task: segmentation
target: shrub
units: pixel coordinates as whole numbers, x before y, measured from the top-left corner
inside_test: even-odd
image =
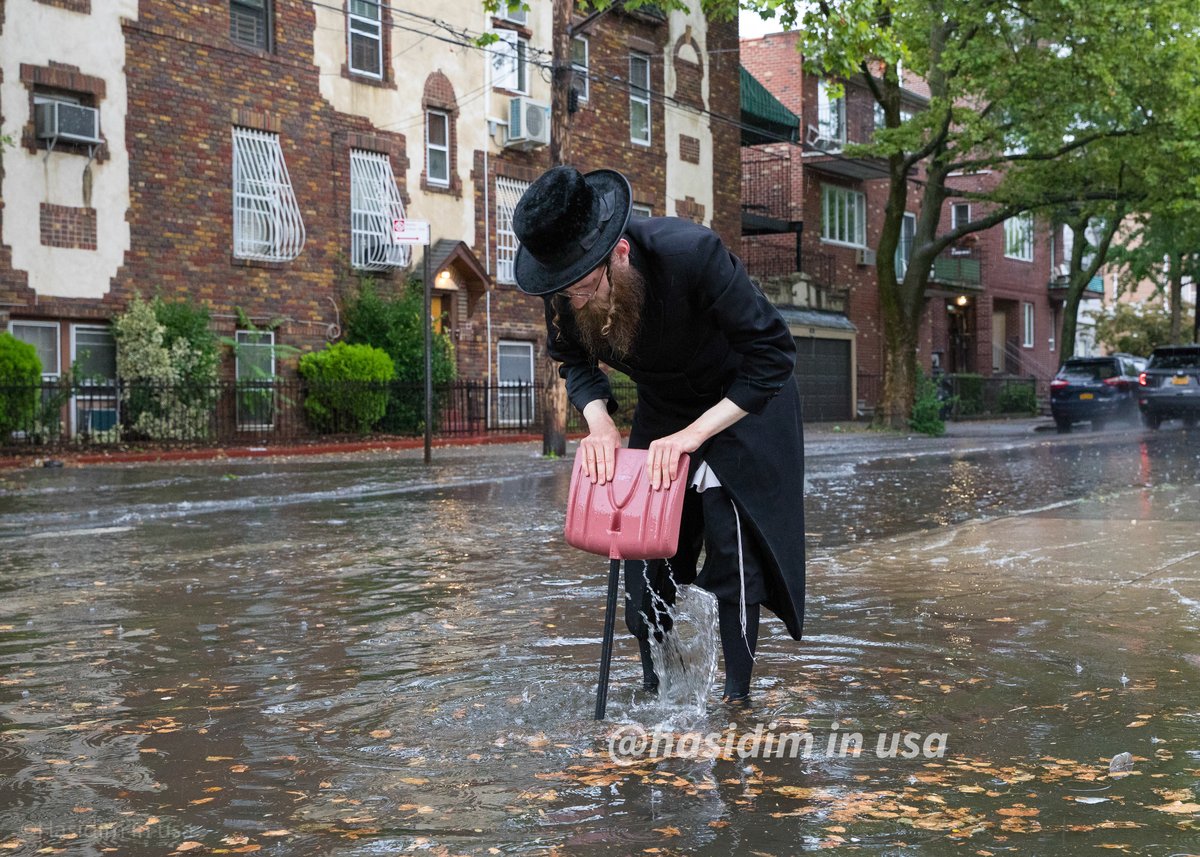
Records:
[[[207,330],[207,313],[201,310],[185,311],[158,301],[149,304],[136,295],[125,311],[113,320],[113,331],[117,344],[117,374],[123,383],[121,396],[124,407],[124,423],[137,435],[151,439],[200,439],[208,435],[215,399],[216,363],[216,343]],[[160,311],[173,324],[170,329],[159,318]],[[197,331],[203,318],[203,334]]]
[[[338,342],[321,351],[303,355],[299,362],[299,375],[309,382],[304,409],[315,427],[323,431],[350,430],[365,434],[385,416],[390,391],[387,384],[395,376],[395,367],[391,358],[383,351],[370,345]]]
[[[933,437],[943,436],[946,426],[940,416],[941,402],[938,396],[938,388],[937,383],[920,371],[916,383],[916,393],[910,423],[911,430]]]
[[[38,407],[42,367],[34,347],[18,340],[9,333],[0,333],[0,440],[7,438],[10,432],[28,427],[32,422]]]
[[[973,373],[958,373],[954,375],[957,403],[957,415],[962,416],[972,416],[982,414],[984,410],[984,381],[981,375]]]
[[[394,296],[386,297],[379,294],[373,279],[363,278],[357,293],[345,302],[345,339],[347,343],[371,345],[384,351],[394,362],[396,375],[385,416],[380,427],[386,431],[404,434],[418,434],[424,430],[424,362],[423,289],[419,281],[411,280]],[[435,421],[440,413],[441,397],[438,389],[455,378],[454,352],[450,338],[444,334],[434,334],[432,338],[432,379],[435,397],[433,407]]]
[[[1016,382],[1007,382],[1000,389],[997,399],[997,408],[1000,413],[1019,413],[1036,414],[1038,410],[1038,402],[1036,392],[1032,384]]]

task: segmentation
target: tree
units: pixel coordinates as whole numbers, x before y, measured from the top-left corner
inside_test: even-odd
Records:
[[[1200,275],[1200,210],[1189,210],[1200,206],[1181,201],[1174,209],[1151,210],[1139,214],[1112,255],[1112,262],[1118,266],[1122,290],[1131,291],[1144,283],[1152,284],[1157,294],[1166,297],[1166,308],[1170,316],[1166,341],[1160,344],[1181,344],[1185,338],[1182,290],[1185,279],[1196,282]]]
[[[1174,98],[1194,101],[1187,78],[1196,58],[1197,8],[1188,0],[1160,0],[1149,7],[1112,0],[1013,0],[1003,3],[957,0],[747,0],[751,9],[779,13],[785,25],[799,28],[805,60],[833,79],[861,79],[878,104],[886,122],[871,145],[849,148],[847,154],[875,155],[887,161],[889,191],[876,258],[885,355],[884,391],[876,420],[899,428],[906,423],[913,404],[917,372],[916,347],[931,268],[938,255],[955,242],[1025,211],[1048,212],[1058,206],[1121,201],[1124,192],[1108,183],[1080,183],[1094,151],[1112,157],[1104,144],[1148,135]],[[929,109],[909,118],[902,116],[899,64],[928,83]],[[915,184],[919,210],[911,254],[902,277],[894,262],[910,194]],[[951,196],[983,202],[975,219],[943,232],[940,227],[942,204]],[[1004,176],[991,190],[968,192],[954,186],[957,174],[994,171]],[[1050,167],[1066,163],[1073,167],[1057,179]]]

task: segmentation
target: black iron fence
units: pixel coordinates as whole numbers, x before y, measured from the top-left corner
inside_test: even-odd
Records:
[[[971,373],[942,374],[938,379],[940,397],[944,404],[945,417],[956,420],[978,416],[1034,414],[1038,408],[1037,379],[1032,377],[983,376]]]
[[[66,445],[119,446],[263,444],[355,436],[417,436],[424,433],[425,389],[421,383],[314,383],[294,379],[270,381],[229,381],[212,384],[157,384],[116,382],[69,385],[56,382],[27,385],[0,385],[0,448],[15,450]],[[480,381],[458,381],[434,386],[432,430],[438,436],[541,432],[543,411],[541,388],[528,382],[488,383]],[[636,400],[636,387],[626,382],[612,385],[621,406],[616,416],[619,424],[629,425]],[[567,430],[571,432],[586,429],[578,413],[569,407]]]

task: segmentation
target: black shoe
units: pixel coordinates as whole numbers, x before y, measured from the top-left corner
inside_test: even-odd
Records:
[[[752,707],[749,693],[733,694],[725,695],[722,699],[723,703],[731,708],[742,710],[748,710]]]

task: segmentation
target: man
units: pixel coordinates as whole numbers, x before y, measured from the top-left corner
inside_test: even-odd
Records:
[[[513,229],[521,243],[514,265],[520,290],[545,299],[549,354],[560,362],[570,401],[583,412],[590,434],[581,442],[587,476],[599,484],[611,479],[620,436],[610,414],[618,407],[600,363],[627,373],[637,384],[638,398],[629,447],[648,449],[649,477],[655,489],[685,477],[698,491],[687,491],[679,553],[669,561],[626,562],[626,623],[639,642],[647,690],[659,685],[650,656],[649,635],[668,632],[676,585],[693,582],[716,595],[726,675],[724,697],[734,703],[748,700],[761,603],[777,614],[795,640],[801,637],[804,591],[803,450],[800,402],[793,374],[795,344],[783,319],[750,280],[740,262],[710,229],[677,218],[630,219],[632,193],[622,174],[604,169],[582,175],[573,167],[554,167],[531,185],[514,210]],[[681,453],[691,453],[691,473],[676,473]],[[706,558],[698,575],[696,568],[702,545]]]

